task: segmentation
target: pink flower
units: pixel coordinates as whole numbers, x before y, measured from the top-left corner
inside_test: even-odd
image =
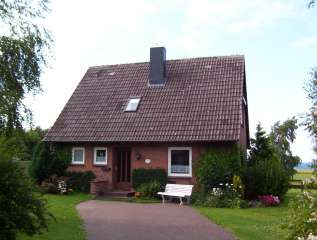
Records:
[[[271,206],[278,205],[280,202],[279,198],[277,197],[279,196],[267,195],[261,195],[263,196],[258,196],[259,201],[260,201],[266,206]]]

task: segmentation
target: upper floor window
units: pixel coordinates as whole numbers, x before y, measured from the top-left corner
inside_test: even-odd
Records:
[[[140,101],[141,98],[139,97],[133,97],[135,98],[131,98],[129,99],[125,109],[125,111],[137,111]]]
[[[84,164],[85,162],[85,149],[82,147],[73,147],[72,150],[72,164]]]

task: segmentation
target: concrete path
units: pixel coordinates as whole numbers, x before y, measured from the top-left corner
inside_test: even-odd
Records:
[[[231,234],[225,231],[220,227],[211,222],[201,215],[194,209],[188,206],[181,206],[172,203],[164,204],[143,204],[92,200],[78,204],[77,208],[81,216],[84,220],[88,240],[233,240],[234,238]]]

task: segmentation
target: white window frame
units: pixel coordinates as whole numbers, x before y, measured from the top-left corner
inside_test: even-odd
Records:
[[[125,112],[136,112],[138,109],[140,104],[141,98],[142,97],[137,97],[138,96],[134,97],[131,97],[129,98],[127,103],[125,107]],[[130,101],[134,101],[132,100],[138,100],[137,105],[135,110],[127,109],[130,103]]]
[[[85,148],[83,147],[73,147],[72,150],[72,164],[75,165],[84,165],[85,163]],[[75,150],[82,150],[83,152],[83,161],[81,162],[74,161],[74,156]]]
[[[107,165],[107,148],[103,147],[95,147],[94,150],[94,165],[103,165],[101,166]],[[97,150],[104,150],[105,152],[105,162],[99,163],[101,162],[96,162],[97,153],[96,155]]]
[[[171,177],[192,177],[192,147],[169,147],[168,150],[168,176]],[[189,152],[189,172],[188,174],[172,173],[171,162],[171,154],[172,150],[188,150]]]

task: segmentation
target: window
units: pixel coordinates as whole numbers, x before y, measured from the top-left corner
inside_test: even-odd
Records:
[[[168,149],[168,174],[169,176],[180,177],[192,177],[192,148],[188,147],[174,147]]]
[[[134,98],[130,98],[126,106],[125,111],[137,111],[138,106],[140,101],[140,97],[136,97]]]
[[[94,164],[97,165],[106,165],[107,163],[107,149],[105,148],[95,148],[94,151]]]
[[[85,162],[85,149],[82,147],[75,147],[73,148],[72,149],[72,164],[84,164]]]

